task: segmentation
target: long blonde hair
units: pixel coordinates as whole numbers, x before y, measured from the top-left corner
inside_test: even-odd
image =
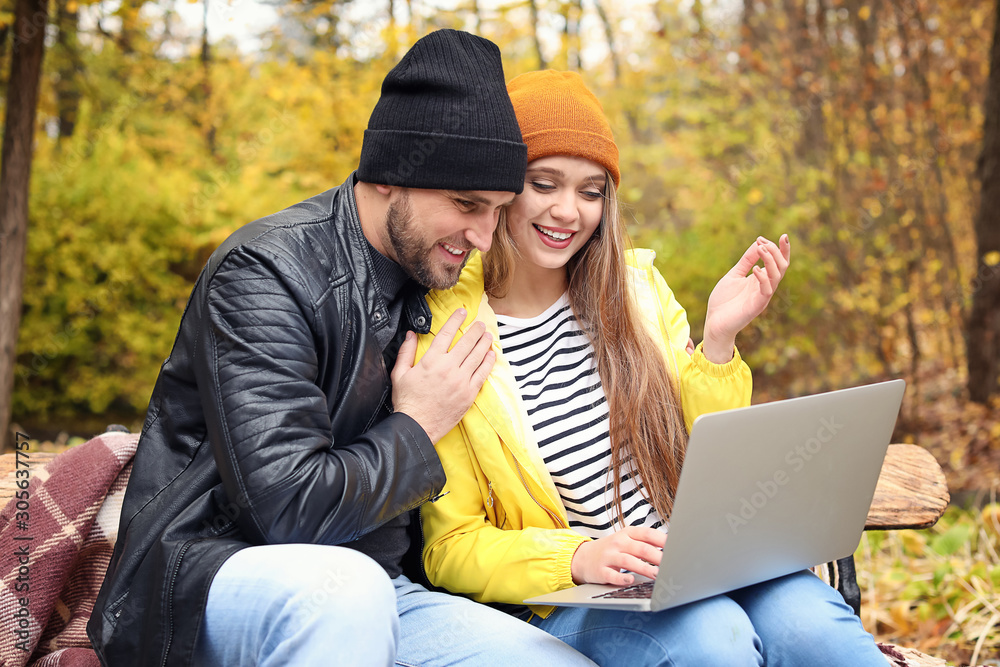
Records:
[[[570,303],[577,318],[593,345],[595,361],[608,403],[614,501],[618,522],[624,526],[621,492],[622,473],[637,472],[641,479],[640,491],[664,520],[669,518],[687,443],[687,437],[676,379],[669,374],[660,344],[654,341],[644,325],[630,288],[624,250],[630,245],[613,179],[609,172],[605,193],[604,212],[600,225],[585,245],[567,264]],[[494,234],[492,248],[483,256],[485,291],[497,299],[507,295],[513,280],[517,250],[503,211]]]

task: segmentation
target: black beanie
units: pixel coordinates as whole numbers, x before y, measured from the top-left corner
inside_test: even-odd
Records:
[[[383,80],[380,98],[373,111],[364,138],[357,175],[364,182],[417,188],[522,192],[528,153],[507,91],[498,47],[486,39],[461,31],[443,28],[418,40]]]

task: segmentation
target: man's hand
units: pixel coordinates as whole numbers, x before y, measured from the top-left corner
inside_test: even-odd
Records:
[[[580,544],[571,561],[571,572],[574,582],[578,584],[588,583],[622,585],[631,585],[635,579],[631,574],[620,572],[622,568],[650,578],[655,578],[667,536],[661,531],[646,527],[630,526],[611,535]]]
[[[483,322],[475,322],[450,350],[449,349],[466,315],[465,309],[459,309],[452,314],[436,336],[425,355],[414,365],[418,337],[412,332],[407,332],[405,340],[401,346],[391,375],[392,387],[392,399],[395,411],[407,414],[423,427],[432,442],[436,443],[464,417],[492,369],[497,356],[491,349],[492,335],[486,332]]]

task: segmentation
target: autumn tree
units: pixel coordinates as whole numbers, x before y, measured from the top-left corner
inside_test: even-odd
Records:
[[[984,110],[983,145],[977,166],[977,172],[982,184],[979,208],[975,220],[975,231],[977,243],[977,273],[973,281],[974,292],[967,330],[968,366],[969,375],[968,386],[970,397],[975,402],[986,403],[990,396],[996,393],[1000,366],[1000,2],[998,2],[992,47],[990,53],[990,71]]]
[[[6,450],[11,439],[10,425],[17,341],[20,324],[28,221],[28,200],[39,86],[44,50],[48,0],[17,0],[15,11],[12,60],[6,99],[6,116],[2,146],[2,165],[0,169],[0,439]]]

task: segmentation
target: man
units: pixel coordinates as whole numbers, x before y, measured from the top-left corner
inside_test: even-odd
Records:
[[[447,29],[422,38],[387,76],[365,135],[359,168],[343,185],[239,229],[214,253],[195,285],[173,349],[154,388],[125,501],[115,552],[87,630],[105,665],[195,665],[423,664],[509,660],[563,664],[583,660],[564,645],[525,623],[465,599],[425,590],[402,574],[403,554],[422,545],[407,532],[420,524],[410,511],[441,493],[446,479],[432,445],[459,422],[494,364],[490,336],[474,326],[449,349],[465,313],[458,311],[446,322],[441,344],[414,366],[415,334],[431,327],[425,289],[452,286],[472,249],[488,250],[499,211],[522,187],[527,153],[506,91],[498,48],[487,40]]]

